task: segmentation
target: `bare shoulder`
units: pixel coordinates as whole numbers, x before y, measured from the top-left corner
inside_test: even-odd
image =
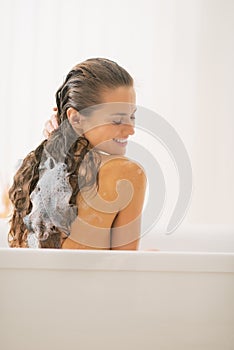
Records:
[[[110,156],[104,160],[100,168],[99,173],[99,187],[100,193],[110,193],[111,197],[116,195],[116,186],[119,180],[126,180],[130,182],[134,188],[134,192],[139,188],[143,190],[146,185],[147,179],[144,168],[137,162],[124,156]]]
[[[123,177],[123,175],[129,177],[145,177],[145,171],[142,165],[136,161],[128,158],[124,156],[111,155],[103,159],[103,161],[100,170],[100,175],[109,175],[108,177],[114,176],[115,177]]]

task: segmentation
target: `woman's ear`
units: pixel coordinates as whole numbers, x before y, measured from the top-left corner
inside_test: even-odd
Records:
[[[67,110],[67,117],[71,125],[76,133],[80,135],[81,133],[82,135],[83,131],[81,120],[81,116],[79,112],[75,109],[71,107],[70,106]]]
[[[67,110],[67,117],[71,125],[75,127],[76,126],[80,124],[80,116],[79,112],[72,107],[69,107]]]

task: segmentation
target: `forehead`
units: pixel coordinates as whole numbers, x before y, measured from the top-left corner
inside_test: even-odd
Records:
[[[109,103],[105,103],[101,105],[100,106],[101,109],[103,114],[104,115],[108,117],[115,116],[129,116],[134,113],[136,109],[136,105],[132,103],[120,102],[111,102]]]
[[[121,103],[126,103],[135,104],[136,102],[136,94],[134,88],[130,86],[120,86],[120,87],[112,89],[104,90],[101,94],[101,103],[117,103],[117,102]]]

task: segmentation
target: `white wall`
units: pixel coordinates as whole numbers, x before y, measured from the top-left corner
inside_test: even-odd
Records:
[[[191,159],[194,177],[194,189],[192,203],[184,223],[193,224],[234,224],[234,181],[233,137],[234,125],[233,88],[234,74],[234,2],[230,0],[154,0],[128,1],[124,0],[112,1],[108,0],[90,1],[68,0],[2,0],[0,6],[1,59],[0,70],[1,127],[0,132],[0,176],[11,172],[18,159],[22,158],[43,139],[42,132],[44,123],[49,117],[55,104],[54,94],[64,77],[73,65],[89,57],[106,57],[115,60],[129,71],[135,78],[135,83],[138,96],[138,104],[154,110],[166,119],[177,131],[183,140]],[[178,182],[173,164],[166,154],[163,167],[168,189],[168,197],[167,208],[170,212],[175,204]],[[164,220],[168,221],[168,211]]]

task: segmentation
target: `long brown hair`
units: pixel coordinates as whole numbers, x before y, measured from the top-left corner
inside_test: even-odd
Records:
[[[64,82],[56,93],[57,113],[57,120],[60,127],[63,123],[63,128],[59,128],[52,133],[48,140],[44,140],[35,150],[29,153],[23,161],[14,178],[13,184],[9,191],[9,195],[10,199],[13,204],[13,211],[8,239],[9,247],[28,247],[28,242],[27,240],[29,233],[37,232],[39,247],[44,248],[61,248],[62,236],[65,237],[60,228],[56,226],[53,222],[46,222],[45,217],[39,213],[36,222],[32,228],[26,219],[32,211],[32,204],[30,196],[34,190],[40,190],[37,185],[41,176],[45,171],[45,165],[48,159],[65,164],[66,173],[71,189],[71,195],[67,204],[67,208],[72,212],[72,221],[78,214],[78,209],[76,205],[76,197],[82,186],[91,186],[98,182],[98,169],[100,165],[100,159],[97,155],[97,152],[92,152],[92,147],[88,140],[82,135],[77,135],[68,120],[66,111],[70,106],[78,111],[86,110],[89,107],[102,103],[101,98],[102,91],[109,89],[113,89],[122,86],[133,86],[133,80],[127,71],[111,60],[102,58],[93,58],[76,65],[68,74]],[[78,178],[81,162],[83,167],[82,172],[84,178],[78,181]],[[70,221],[64,225],[69,228],[71,221],[67,216],[65,211],[63,221]],[[54,193],[49,193],[50,197],[57,195]],[[55,165],[51,164],[50,169]]]

